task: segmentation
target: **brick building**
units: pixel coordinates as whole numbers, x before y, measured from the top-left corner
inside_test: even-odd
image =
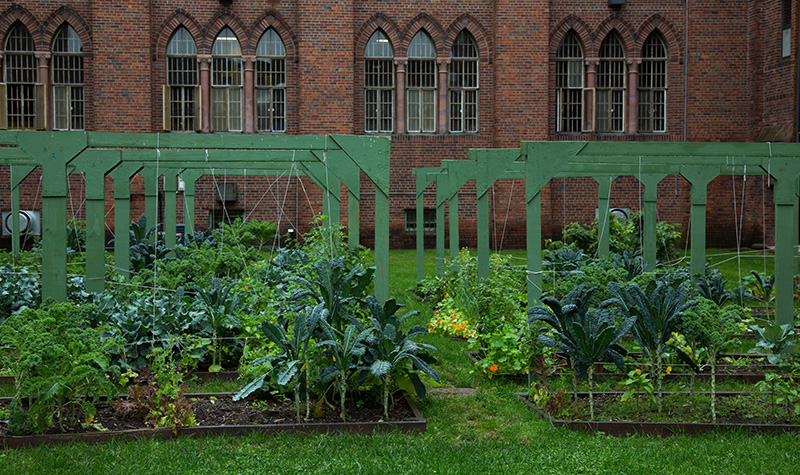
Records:
[[[443,159],[466,159],[470,148],[518,147],[521,140],[683,141],[793,141],[797,140],[798,3],[787,0],[688,0],[674,3],[651,0],[548,1],[486,0],[442,1],[311,0],[84,1],[0,1],[1,76],[0,128],[204,134],[375,134],[392,136],[391,230],[393,247],[413,247],[414,167],[438,166]],[[197,184],[197,215],[199,228],[224,213],[213,187],[236,182],[235,200],[223,204],[229,214],[280,221],[282,233],[291,228],[305,229],[313,214],[321,211],[321,194],[311,181],[292,176],[235,177],[217,169]],[[773,240],[771,190],[767,179],[720,177],[709,186],[708,245],[733,247],[739,234],[743,245]],[[564,223],[593,219],[597,186],[592,179],[555,179],[543,192],[544,236],[557,238]],[[523,181],[508,180],[496,183],[490,197],[493,248],[525,246]],[[659,186],[659,219],[689,224],[688,185],[682,178],[669,176]],[[460,194],[462,245],[475,245],[475,183],[469,183]],[[612,187],[611,206],[635,210],[641,207],[640,190],[634,177],[619,177]],[[362,199],[362,242],[369,244],[372,231],[370,185],[364,180]],[[36,174],[23,184],[22,209],[39,209],[41,192]],[[70,212],[82,218],[81,176],[72,176]],[[9,210],[10,193],[0,191],[0,208]],[[434,207],[434,190],[425,194],[426,207]],[[0,182],[8,183],[8,170],[0,168]],[[142,212],[143,205],[133,208],[132,217]]]

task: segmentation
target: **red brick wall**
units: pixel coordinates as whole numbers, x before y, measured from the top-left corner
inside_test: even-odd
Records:
[[[454,37],[465,27],[473,34],[479,49],[479,133],[472,135],[430,134],[396,134],[392,136],[390,224],[392,247],[413,247],[415,236],[405,231],[405,210],[415,207],[415,167],[439,166],[442,160],[466,160],[470,148],[517,147],[522,140],[753,141],[785,141],[793,139],[797,32],[793,31],[792,56],[780,58],[780,1],[692,0],[685,2],[636,1],[613,11],[606,2],[493,0],[376,2],[372,0],[234,2],[226,9],[217,0],[141,2],[42,1],[0,4],[0,37],[18,19],[28,26],[40,51],[47,51],[54,31],[67,20],[83,38],[86,55],[86,130],[110,132],[161,132],[166,43],[178,25],[185,25],[196,39],[199,54],[208,54],[218,30],[227,25],[236,32],[245,55],[253,55],[260,35],[270,25],[280,32],[287,49],[287,134],[363,133],[363,50],[370,35],[379,27],[389,36],[397,58],[405,57],[410,38],[422,27],[432,36],[439,59],[447,60]],[[667,132],[663,134],[555,134],[555,51],[564,33],[572,27],[580,34],[587,57],[596,57],[601,40],[614,28],[621,34],[629,58],[639,56],[643,41],[656,28],[664,35],[668,48]],[[732,196],[745,200],[741,240],[744,245],[772,239],[773,215],[769,183],[750,176],[742,193],[742,180],[723,177],[709,185],[708,243],[715,246],[735,245],[738,215],[733,213]],[[290,228],[306,230],[308,221],[322,209],[322,193],[310,178],[284,177],[224,177],[238,183],[239,201],[231,207],[244,210],[248,217],[281,221],[281,233]],[[543,234],[557,238],[563,225],[574,220],[589,222],[595,215],[596,185],[592,179],[558,179],[543,189]],[[493,248],[525,246],[524,181],[499,181],[490,192],[490,233]],[[660,185],[659,218],[688,226],[688,184],[669,176]],[[461,245],[475,246],[475,185],[471,181],[460,194]],[[612,189],[611,205],[640,209],[639,190],[633,177],[617,178]],[[196,220],[200,229],[207,224],[209,210],[219,209],[209,176],[198,181]],[[369,245],[373,228],[374,188],[362,177],[361,241]],[[36,207],[38,177],[33,176],[23,184],[23,206]],[[132,220],[144,210],[141,179],[134,179]],[[425,194],[425,207],[435,207],[435,189],[430,186]],[[347,195],[342,191],[342,221],[346,223]],[[0,193],[0,207],[10,208],[7,194]],[[82,207],[73,205],[75,216],[82,216]],[[108,182],[109,211],[113,193]],[[179,196],[179,220],[183,213]]]

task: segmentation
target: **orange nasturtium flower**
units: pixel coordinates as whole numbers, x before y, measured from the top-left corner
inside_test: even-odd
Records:
[[[249,290],[247,285],[245,285],[244,288],[247,292]]]
[[[498,370],[498,366],[495,364],[494,364],[488,369],[493,373],[494,373]]]

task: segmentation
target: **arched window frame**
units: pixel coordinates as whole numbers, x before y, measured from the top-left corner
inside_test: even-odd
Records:
[[[645,41],[642,48],[641,63],[639,67],[637,88],[638,108],[638,117],[637,130],[641,133],[666,133],[667,68],[668,62],[668,54],[666,43],[661,35],[657,32],[653,32]]]
[[[448,79],[449,83],[449,124],[451,133],[476,133],[478,129],[478,100],[479,76],[478,72],[479,56],[478,49],[474,39],[468,30],[464,29],[458,35],[451,49],[451,54]]]
[[[408,133],[437,133],[437,124],[436,119],[438,115],[437,98],[437,73],[436,51],[431,37],[421,29],[410,42],[407,55],[408,61],[406,79],[407,129]]]
[[[621,133],[625,131],[625,113],[627,69],[625,53],[622,40],[616,31],[611,31],[600,45],[599,56],[599,62],[597,67],[595,97],[595,132]]]
[[[175,30],[169,41],[166,54],[167,62],[167,76],[164,88],[164,129],[175,131],[195,131],[201,129],[201,92],[199,82],[197,54],[197,46],[190,32],[183,25]]]
[[[53,38],[51,67],[53,107],[53,130],[85,130],[84,79],[84,62],[83,45],[76,31],[68,23],[61,26]]]
[[[0,128],[7,129],[45,129],[45,85],[39,82],[39,71],[34,42],[33,38],[28,30],[20,21],[12,26],[4,43],[3,76],[4,83],[0,84]]]
[[[243,75],[241,44],[231,28],[225,27],[218,34],[212,46],[211,83],[211,131],[219,131],[242,132],[243,115],[242,111],[243,105],[242,91]]]
[[[380,30],[376,30],[369,39],[365,48],[364,57],[364,127],[366,133],[392,133],[394,129],[394,106],[395,84],[394,52],[391,44],[385,33]]]
[[[580,133],[583,129],[583,114],[584,58],[583,47],[575,31],[568,31],[557,48],[556,71],[557,113],[557,132],[564,133]]]
[[[256,103],[256,129],[260,132],[286,132],[286,52],[285,45],[279,34],[274,28],[270,27],[264,33],[259,40],[256,51],[255,87]]]

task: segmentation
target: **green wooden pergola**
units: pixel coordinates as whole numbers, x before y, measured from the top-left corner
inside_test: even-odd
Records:
[[[375,294],[382,302],[388,298],[389,214],[388,210],[390,142],[387,138],[337,135],[306,136],[241,135],[128,134],[73,132],[0,131],[0,166],[11,166],[12,214],[19,214],[19,184],[39,166],[42,170],[42,297],[66,300],[66,246],[68,179],[70,173],[85,173],[86,219],[86,286],[88,291],[101,291],[104,287],[105,176],[110,176],[114,182],[114,199],[115,267],[127,273],[129,262],[130,180],[137,173],[145,180],[145,210],[148,217],[157,217],[159,177],[164,177],[164,219],[165,241],[168,246],[175,244],[177,217],[177,176],[185,182],[185,230],[192,233],[194,227],[195,183],[201,176],[223,172],[227,175],[273,175],[287,172],[312,178],[323,191],[323,211],[332,223],[338,223],[341,209],[340,190],[343,184],[348,192],[348,223],[351,247],[358,245],[360,181],[362,171],[375,185]],[[19,252],[19,220],[12,220],[12,252]]]
[[[800,175],[800,145],[785,143],[626,143],[591,142],[522,142],[520,149],[470,150],[469,160],[443,162],[441,167],[414,169],[417,182],[417,220],[422,220],[422,193],[429,184],[436,182],[437,230],[444,227],[444,203],[450,203],[450,258],[458,253],[458,192],[468,180],[476,180],[477,191],[478,267],[481,278],[489,275],[489,219],[488,194],[493,183],[500,179],[524,178],[527,222],[528,297],[530,305],[541,296],[542,275],[541,191],[551,179],[565,177],[592,177],[598,184],[598,222],[606,227],[600,231],[599,255],[607,255],[609,251],[608,215],[611,183],[618,176],[634,176],[643,186],[644,236],[644,258],[652,268],[656,265],[657,184],[668,175],[681,175],[691,184],[691,272],[696,275],[704,272],[705,260],[707,185],[719,175],[767,175],[774,178],[776,286],[776,322],[783,324],[793,320],[793,277],[797,270],[798,212],[798,179]],[[444,236],[437,236],[437,273],[444,270]],[[423,247],[422,228],[417,226],[418,278],[424,278],[421,261]]]

